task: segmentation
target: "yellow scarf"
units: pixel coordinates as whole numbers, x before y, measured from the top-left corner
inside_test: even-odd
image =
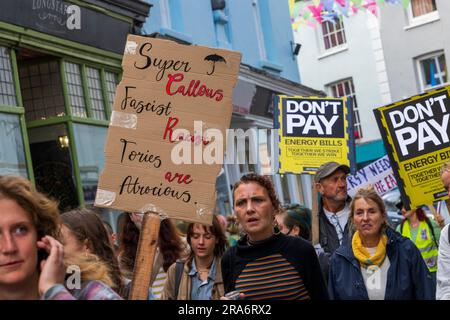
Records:
[[[363,268],[367,268],[373,265],[381,266],[386,256],[386,251],[387,237],[384,233],[381,237],[374,255],[370,256],[367,250],[363,245],[359,235],[359,231],[356,231],[352,239],[352,249],[355,257],[360,263]]]

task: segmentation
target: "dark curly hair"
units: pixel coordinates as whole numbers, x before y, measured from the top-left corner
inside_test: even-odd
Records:
[[[238,187],[243,184],[255,183],[266,189],[268,193],[268,195],[275,210],[275,212],[280,212],[282,209],[281,204],[279,200],[272,182],[267,176],[259,175],[254,173],[250,173],[242,176],[239,181],[234,184],[233,191],[233,204],[234,202],[235,192]]]

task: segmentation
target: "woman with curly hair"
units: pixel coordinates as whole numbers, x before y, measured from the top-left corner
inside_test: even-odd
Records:
[[[60,224],[58,205],[44,195],[36,191],[30,182],[22,177],[8,176],[0,176],[0,300],[30,299],[69,300],[77,299],[81,300],[122,299],[108,286],[112,283],[106,272],[108,269],[106,265],[94,256],[83,257],[75,256],[69,259],[64,256],[64,246],[58,241]],[[71,270],[80,271],[80,275],[76,273],[65,279],[67,266]]]
[[[151,279],[149,299],[160,299],[167,275],[167,271],[172,264],[178,259],[182,258],[186,247],[177,231],[175,225],[171,219],[165,219],[161,221],[158,240],[157,251],[155,257]],[[137,251],[141,226],[143,218],[143,213],[128,213],[123,218],[121,225],[122,228],[119,232],[120,236],[119,253],[118,257],[120,267],[124,276],[131,281],[133,276],[134,265]],[[130,292],[131,282],[126,285],[126,291]]]
[[[233,194],[233,203],[236,216],[245,233],[235,246],[231,247],[225,254],[222,260],[222,273],[226,292],[237,290],[244,294],[245,299],[279,299],[288,300],[327,299],[327,292],[315,251],[312,245],[300,237],[291,237],[274,231],[274,225],[275,215],[281,211],[281,206],[272,183],[267,177],[255,174],[246,174],[234,185]]]

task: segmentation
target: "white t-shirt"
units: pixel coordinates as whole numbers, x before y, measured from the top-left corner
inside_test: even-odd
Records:
[[[390,262],[388,256],[386,255],[385,259],[380,267],[374,266],[367,268],[360,267],[361,271],[369,298],[369,300],[385,300],[385,295],[387,280],[387,273],[390,266]],[[373,248],[366,248],[371,256],[375,254],[377,248],[375,247]]]

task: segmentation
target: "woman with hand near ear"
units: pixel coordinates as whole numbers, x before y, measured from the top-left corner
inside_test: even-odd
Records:
[[[121,299],[118,295],[103,282],[93,280],[91,273],[87,267],[92,263],[80,257],[73,257],[70,261],[64,257],[64,247],[59,241],[59,213],[57,203],[36,191],[30,182],[22,177],[10,176],[0,176],[0,300],[30,300],[37,299],[60,300],[88,300]],[[77,289],[77,281],[67,284],[76,284],[72,289],[66,288],[66,266],[77,266],[81,272],[79,282],[81,286]],[[99,263],[96,268],[98,271],[103,264]]]

